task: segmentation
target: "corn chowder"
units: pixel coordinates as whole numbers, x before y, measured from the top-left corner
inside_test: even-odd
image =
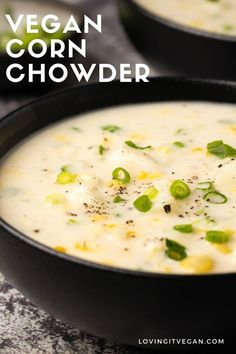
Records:
[[[216,103],[169,102],[126,106],[93,112],[58,123],[43,130],[22,143],[3,160],[0,167],[0,214],[3,219],[30,237],[60,252],[107,265],[152,272],[197,274],[203,273],[236,271],[236,106]]]
[[[155,14],[184,25],[192,27],[200,30],[227,35],[236,35],[236,0],[157,0],[135,0],[136,2],[147,10]]]

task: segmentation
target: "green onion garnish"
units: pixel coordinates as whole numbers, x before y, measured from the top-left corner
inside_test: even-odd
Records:
[[[189,196],[191,191],[190,190],[190,189],[186,183],[180,180],[175,180],[170,187],[170,192],[172,196],[176,199],[183,199]]]
[[[183,233],[191,233],[193,232],[193,228],[192,224],[179,224],[177,225],[176,225],[172,228],[176,231]]]
[[[113,133],[120,130],[121,128],[119,126],[113,125],[106,125],[108,126],[103,126],[102,129],[103,131],[107,131],[111,133]]]
[[[74,174],[68,171],[68,166],[64,166],[61,168],[61,172],[58,174],[57,179],[57,183],[60,184],[69,184],[74,183],[77,177],[77,174]]]
[[[129,173],[123,168],[121,167],[119,167],[115,169],[112,174],[113,179],[114,179],[125,184],[128,184],[130,182],[131,178]]]
[[[201,182],[197,184],[197,188],[198,190],[202,190],[204,191],[209,190],[213,188],[213,184],[214,183],[210,182],[206,181],[208,182]]]
[[[153,186],[150,187],[146,190],[144,194],[146,195],[151,199],[157,198],[155,197],[158,195],[159,191]]]
[[[213,204],[225,204],[227,201],[227,197],[224,195],[216,191],[212,191],[208,192],[204,197],[204,201],[205,200]]]
[[[229,157],[236,156],[236,149],[235,149],[229,145],[225,144],[224,144],[222,140],[217,140],[210,143],[208,143],[207,148],[208,152],[222,159]]]
[[[77,222],[77,220],[75,219],[69,219],[67,222],[67,224],[76,224]]]
[[[124,201],[124,199],[123,199],[119,196],[115,196],[113,200],[114,203],[119,203]]]
[[[103,155],[103,154],[105,150],[104,146],[103,145],[99,145],[99,149],[97,150],[99,150],[99,154],[102,155]]]
[[[182,245],[175,241],[174,240],[166,239],[166,245],[167,249],[166,251],[166,255],[170,258],[177,261],[180,261],[187,257],[186,250],[186,248]]]
[[[81,132],[81,129],[77,127],[71,127],[71,129],[77,132]]]
[[[135,200],[133,204],[135,208],[141,212],[148,212],[152,207],[152,202],[148,196],[147,195],[143,195],[141,196]]]
[[[130,147],[141,150],[150,149],[153,147],[151,146],[141,147],[135,144],[134,142],[130,141],[125,141],[125,144],[129,146]]]
[[[234,26],[230,24],[225,24],[223,27],[224,31],[229,32],[234,30]]]
[[[230,239],[230,233],[228,232],[212,230],[211,231],[207,231],[206,234],[205,239],[210,242],[213,243],[219,243],[217,244],[227,243]]]
[[[185,145],[183,142],[177,141],[173,143],[176,147],[182,148],[186,146]]]
[[[176,135],[184,133],[184,129],[182,128],[180,128],[176,130],[175,133]]]

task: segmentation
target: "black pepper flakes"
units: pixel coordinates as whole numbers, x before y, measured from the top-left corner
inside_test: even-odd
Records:
[[[163,207],[166,214],[169,214],[171,211],[171,205],[169,204],[165,204],[167,205],[163,205],[165,206]]]

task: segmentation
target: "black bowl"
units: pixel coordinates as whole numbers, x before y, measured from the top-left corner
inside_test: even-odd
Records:
[[[140,6],[133,0],[118,0],[118,4],[122,21],[129,36],[136,46],[152,65],[162,72],[174,75],[187,75],[197,77],[230,80],[236,80],[236,37],[217,34],[193,29],[158,16],[149,12]]]
[[[11,92],[28,91],[42,92],[46,90],[58,87],[60,88],[66,83],[56,83],[51,80],[48,74],[49,68],[54,64],[59,63],[67,66],[69,61],[66,57],[68,52],[68,43],[69,39],[77,43],[80,41],[82,35],[75,32],[70,32],[63,40],[65,47],[65,58],[52,58],[50,54],[49,48],[47,52],[42,58],[32,58],[26,49],[25,52],[20,58],[12,58],[5,52],[0,52],[0,92],[2,94]],[[35,13],[34,8],[34,3],[39,3],[43,7],[44,3],[65,11],[74,15],[81,27],[83,23],[83,13],[81,9],[74,5],[57,0],[47,1],[49,0],[34,0],[28,3],[28,14]],[[18,83],[9,81],[6,75],[6,70],[10,65],[16,63],[22,65],[22,71],[25,75],[24,79]],[[28,67],[31,62],[36,70],[40,69],[40,64],[45,64],[45,82],[40,82],[40,77],[36,75],[33,83],[29,83]],[[55,71],[55,75],[61,76],[61,69]],[[19,73],[18,68],[15,74],[13,69],[13,76]],[[66,82],[70,81],[69,74]]]
[[[175,275],[155,274],[114,268],[61,254],[29,238],[13,228],[1,219],[0,224],[0,269],[10,282],[27,297],[54,316],[92,334],[127,344],[138,345],[138,340],[144,338],[223,338],[227,339],[235,331],[236,303],[236,274],[200,275]],[[180,79],[158,78],[146,83],[130,83],[124,84],[117,82],[106,84],[97,84],[74,88],[51,95],[20,108],[0,121],[1,138],[0,143],[0,158],[4,157],[12,147],[34,132],[49,124],[73,115],[106,107],[131,103],[190,100],[200,100],[220,102],[236,102],[236,85]]]

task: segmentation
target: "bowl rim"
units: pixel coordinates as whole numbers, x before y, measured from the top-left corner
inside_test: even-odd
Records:
[[[49,256],[55,257],[63,261],[76,265],[82,266],[96,270],[104,271],[119,274],[125,276],[154,279],[178,280],[187,279],[190,281],[194,279],[203,279],[201,280],[228,278],[229,277],[236,276],[236,271],[234,272],[198,274],[162,273],[156,272],[151,272],[125,268],[103,264],[67,254],[59,252],[37,241],[23,233],[3,219],[0,214],[0,235],[2,230],[3,230],[10,236],[15,238],[33,248],[45,253]],[[69,88],[56,91],[35,99],[25,104],[10,112],[0,119],[0,130],[2,125],[15,114],[44,101],[46,102],[52,98],[62,95],[71,91],[83,91],[83,89],[100,87],[102,85],[107,85],[95,82],[81,86],[77,85]],[[154,82],[164,82],[169,83],[173,82],[177,84],[208,85],[216,87],[228,88],[230,87],[236,91],[236,83],[232,82],[213,80],[179,77],[164,76],[160,77],[154,77],[150,78],[150,83]],[[31,135],[36,133],[40,128],[35,130],[24,138],[19,141],[16,145]],[[0,158],[0,162],[8,154],[9,150]],[[123,85],[116,79],[113,83]],[[126,104],[119,104],[117,105],[113,105],[114,108]],[[43,127],[43,129],[50,125],[50,123]],[[90,108],[87,112],[91,112]],[[174,101],[174,99],[169,101],[169,102]],[[100,109],[107,109],[105,108],[97,108]],[[53,123],[56,124],[57,120]]]
[[[69,2],[65,2],[61,0],[50,0],[49,7],[51,6],[56,8],[56,7],[67,10],[71,14],[75,15],[75,16],[79,23],[83,26],[83,20],[84,12],[80,5],[78,7],[75,3]],[[65,43],[68,40],[74,38],[75,34],[77,36],[81,35],[78,33],[71,32],[73,33],[68,33],[70,34],[61,40]],[[38,3],[38,4],[43,6],[44,2],[48,4],[47,0],[32,0],[29,4],[29,8],[34,3]],[[5,49],[5,51],[0,51],[0,61],[4,59],[10,59]],[[25,52],[20,59],[25,57],[25,56],[29,55],[27,48],[25,48]],[[50,48],[50,45],[47,45],[47,48]],[[23,0],[24,2],[27,0]],[[17,1],[20,2],[21,0]],[[13,0],[16,1],[18,0]]]
[[[172,29],[180,31],[189,34],[211,40],[227,42],[232,43],[236,43],[236,36],[207,31],[208,30],[203,30],[199,29],[179,23],[173,20],[167,18],[163,16],[153,13],[147,9],[137,2],[137,0],[122,0],[128,2],[132,6],[138,10],[141,14],[156,22],[166,26]]]

